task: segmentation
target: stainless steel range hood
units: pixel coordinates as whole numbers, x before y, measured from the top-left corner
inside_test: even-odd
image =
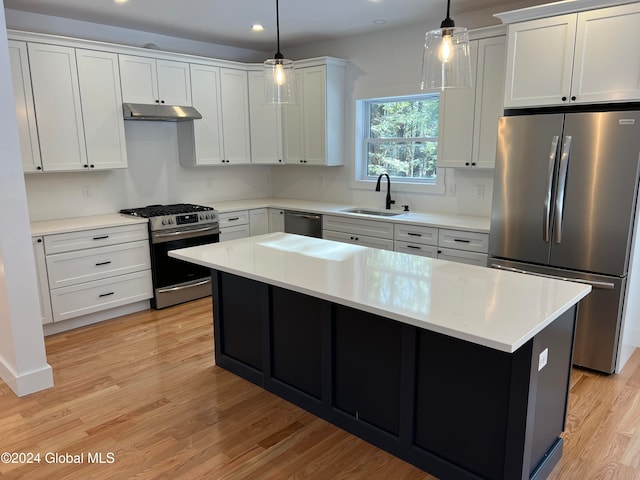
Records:
[[[202,115],[193,107],[187,106],[181,106],[157,104],[141,104],[123,103],[124,120],[143,120],[166,121],[185,121],[197,119],[201,119]]]

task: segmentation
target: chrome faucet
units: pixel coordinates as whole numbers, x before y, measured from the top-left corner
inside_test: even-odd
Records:
[[[388,174],[384,173],[384,174],[379,175],[376,186],[375,191],[379,192],[380,190],[381,177],[386,176],[387,180],[387,191],[385,208],[387,209],[391,209],[391,204],[395,204],[395,200],[391,200],[390,191],[390,178]]]

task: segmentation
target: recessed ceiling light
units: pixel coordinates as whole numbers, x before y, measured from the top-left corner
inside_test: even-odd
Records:
[[[120,4],[125,3],[129,0],[114,0],[115,3],[119,3]]]
[[[259,32],[264,30],[264,27],[260,24],[254,24],[251,26],[251,30],[255,32]]]
[[[386,22],[386,20],[382,19],[378,19],[373,21],[374,24],[385,24]]]

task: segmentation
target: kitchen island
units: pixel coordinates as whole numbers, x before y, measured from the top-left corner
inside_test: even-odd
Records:
[[[278,233],[172,251],[168,255],[212,269],[215,352],[217,365],[247,379],[442,479],[545,479],[562,455],[562,433],[566,414],[577,303],[592,289],[587,285],[518,274],[289,234]]]

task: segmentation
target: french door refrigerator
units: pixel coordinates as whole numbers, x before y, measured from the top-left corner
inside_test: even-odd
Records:
[[[640,112],[636,111],[541,114],[503,117],[499,121],[490,236],[489,265],[496,268],[562,278],[592,284],[593,290],[579,305],[574,352],[574,364],[608,373],[614,373],[620,339],[623,301],[627,277],[638,190],[640,149]]]

